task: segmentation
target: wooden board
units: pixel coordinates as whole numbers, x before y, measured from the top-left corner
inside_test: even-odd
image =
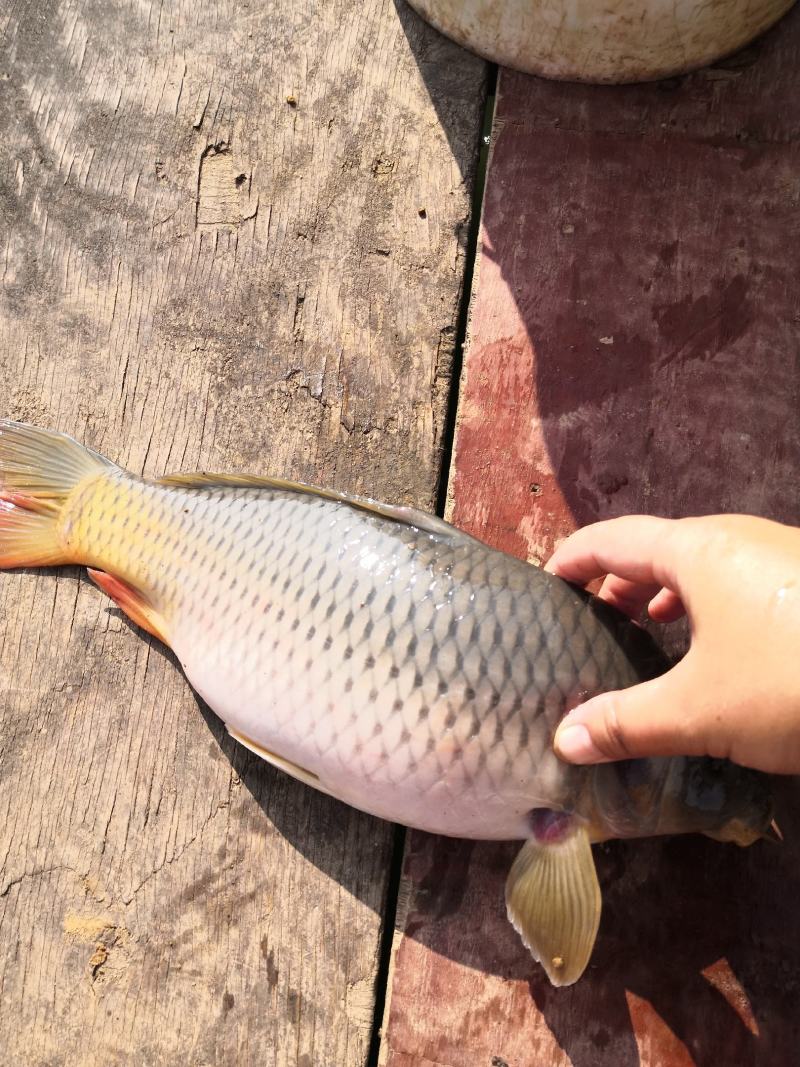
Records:
[[[72,433],[139,473],[202,468],[269,472],[428,507],[435,496],[486,69],[386,0],[313,2],[26,0],[0,11],[0,413]],[[29,1065],[210,1064],[350,1065],[364,1063],[372,1031],[375,977],[393,831],[283,777],[231,742],[214,716],[194,700],[171,655],[125,621],[75,568],[58,574],[11,573],[0,576],[0,1038],[4,1062]]]
[[[710,70],[667,83],[614,90],[552,84],[502,71],[451,483],[451,516],[458,525],[519,556],[542,561],[571,529],[599,518],[640,511],[669,515],[740,510],[800,523],[800,322],[797,292],[800,262],[800,99],[794,89],[800,53],[799,10],[758,46]],[[503,883],[518,846],[455,842],[416,833],[409,836],[397,922],[382,1062],[391,1067],[733,1067],[795,1063],[800,1035],[800,915],[800,788],[786,781],[779,816],[788,840],[782,849],[763,844],[744,851],[697,838],[611,844],[596,851],[605,907],[597,947],[587,975],[572,989],[552,990],[504,918]]]

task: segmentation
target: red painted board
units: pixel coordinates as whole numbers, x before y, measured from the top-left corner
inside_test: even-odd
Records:
[[[800,55],[800,10],[758,45],[709,71],[651,86],[603,88],[554,84],[502,70],[451,484],[451,517],[458,525],[519,556],[542,560],[571,529],[599,518],[636,511],[670,515],[740,510],[800,523]],[[800,1062],[800,795],[795,781],[782,781],[778,806],[787,844],[743,850],[698,838],[608,844],[596,850],[605,911],[588,974],[571,989],[553,990],[505,920],[503,883],[518,845],[466,843],[412,833],[407,847],[381,1058],[389,1067],[752,1067],[789,1067]]]

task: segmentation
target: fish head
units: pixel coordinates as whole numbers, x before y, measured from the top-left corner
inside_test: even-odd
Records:
[[[615,837],[638,837],[668,834],[701,833],[719,841],[731,841],[746,847],[762,837],[768,837],[773,815],[772,787],[769,777],[760,772],[739,766],[727,760],[704,757],[675,757],[624,761],[597,766],[594,771],[591,793],[594,840]]]
[[[733,842],[745,847],[764,837],[769,837],[774,811],[771,779],[763,773],[740,766],[724,759],[687,759],[683,777],[683,791],[680,800],[685,810],[702,823],[701,832],[716,840]]]

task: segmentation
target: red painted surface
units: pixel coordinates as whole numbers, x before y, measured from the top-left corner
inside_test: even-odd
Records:
[[[551,84],[502,71],[469,348],[462,385],[451,504],[455,523],[520,556],[543,559],[569,530],[598,518],[635,511],[672,515],[740,510],[800,523],[800,92],[800,12],[796,12],[759,46],[717,68],[665,84],[608,89]],[[597,946],[586,976],[572,989],[552,990],[505,919],[503,884],[518,845],[474,844],[410,835],[383,1052],[387,1064],[516,1067],[791,1067],[800,1056],[800,788],[784,781],[778,806],[787,844],[742,850],[697,838],[614,843],[595,850],[605,904]]]
[[[800,138],[792,122],[784,140],[770,143],[723,134],[673,132],[682,92],[650,86],[611,90],[569,86],[565,111],[596,116],[593,130],[542,122],[542,108],[560,87],[504,74],[486,206],[482,256],[462,398],[452,496],[454,521],[516,555],[545,556],[558,536],[597,518],[640,510],[671,515],[739,509],[790,520],[800,515],[797,472],[800,447],[798,351],[800,255]],[[794,15],[785,23],[784,60],[800,59],[800,20]],[[735,87],[757,69],[764,94],[770,86],[756,65],[739,73]],[[740,91],[738,126],[753,128]],[[710,107],[721,83],[705,81]],[[573,100],[578,91],[585,97],[583,110]],[[626,134],[619,112],[630,116]]]

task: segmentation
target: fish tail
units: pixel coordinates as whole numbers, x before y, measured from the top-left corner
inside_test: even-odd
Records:
[[[65,502],[80,482],[116,467],[111,462],[66,435],[16,422],[0,419],[0,569],[24,566],[52,566],[75,561],[59,532],[59,521]]]

